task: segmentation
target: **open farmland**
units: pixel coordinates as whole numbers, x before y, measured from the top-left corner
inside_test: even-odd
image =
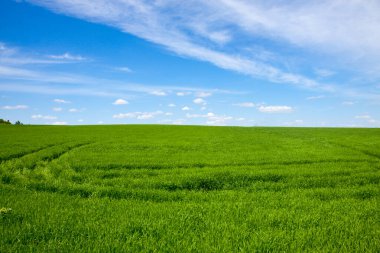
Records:
[[[261,128],[175,126],[130,125],[119,126],[0,126],[0,209],[0,252],[33,251],[97,252],[112,251],[136,252],[153,251],[176,252],[186,251],[199,252],[311,251],[380,252],[380,129]]]

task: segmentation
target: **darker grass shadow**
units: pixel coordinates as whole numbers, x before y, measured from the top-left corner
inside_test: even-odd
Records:
[[[206,177],[194,177],[186,179],[178,183],[165,183],[157,185],[157,187],[169,191],[185,190],[192,191],[204,191],[227,190],[239,189],[252,186],[257,183],[261,183],[265,182],[270,183],[277,183],[286,180],[285,176],[277,174],[246,175],[242,174],[222,173],[216,173],[218,174],[209,175]]]

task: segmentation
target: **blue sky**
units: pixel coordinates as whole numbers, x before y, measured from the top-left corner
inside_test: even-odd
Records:
[[[363,1],[348,0],[310,1],[271,1],[225,0],[206,1],[196,0],[183,1],[161,0],[152,1],[120,0],[109,1],[105,0],[32,0],[22,1],[2,0],[0,6],[0,118],[31,124],[185,124],[253,126],[317,126],[380,127],[380,2],[375,0]]]

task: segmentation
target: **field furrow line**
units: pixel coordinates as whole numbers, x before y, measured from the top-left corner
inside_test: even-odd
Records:
[[[52,144],[35,149],[28,152],[23,152],[15,154],[13,154],[9,156],[4,158],[0,158],[0,163],[12,160],[13,159],[19,159],[28,155],[30,155],[41,151],[52,147],[55,146],[61,145],[62,143],[58,144]]]

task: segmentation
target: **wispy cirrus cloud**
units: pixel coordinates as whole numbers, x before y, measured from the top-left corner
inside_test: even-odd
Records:
[[[33,93],[46,94],[56,94],[65,95],[67,94],[93,96],[107,96],[118,97],[121,95],[128,97],[130,92],[140,93],[144,93],[157,96],[165,96],[174,91],[178,96],[184,96],[195,92],[206,96],[213,93],[220,93],[231,94],[238,93],[230,90],[212,89],[178,86],[156,86],[144,84],[127,83],[121,80],[113,79],[98,78],[91,76],[70,73],[70,72],[50,72],[42,70],[38,71],[29,69],[24,67],[5,66],[0,64],[0,91],[9,91]]]
[[[83,61],[87,59],[87,58],[84,57],[80,55],[73,55],[67,52],[66,53],[58,55],[49,55],[48,57],[52,59],[64,60],[75,61]]]
[[[126,1],[86,0],[79,2],[72,0],[59,0],[55,1],[39,0],[29,0],[29,2],[42,6],[54,11],[93,22],[105,24],[162,46],[180,56],[193,58],[211,63],[218,67],[278,83],[285,83],[303,88],[320,90],[341,93],[344,88],[314,80],[311,76],[291,71],[285,66],[280,66],[267,58],[259,57],[261,51],[249,58],[240,48],[246,48],[241,38],[259,48],[267,55],[272,50],[265,47],[266,43],[258,44],[260,40],[283,43],[293,50],[305,50],[312,54],[315,50],[320,54],[336,56],[342,58],[341,62],[349,61],[368,66],[375,65],[379,69],[380,35],[379,31],[380,17],[380,4],[376,1],[363,2],[354,0],[346,1],[335,0],[331,1],[321,1],[313,0],[308,2],[296,1],[268,1],[228,0],[206,1],[194,0],[178,2],[168,0],[156,1]],[[336,72],[318,67],[317,75],[327,78]],[[314,69],[314,62],[306,62]],[[356,38],[367,38],[361,40]]]
[[[50,120],[54,120],[58,118],[55,116],[46,115],[36,114],[37,115],[32,115],[31,118],[34,119],[39,119]]]
[[[122,72],[128,73],[132,73],[133,71],[128,67],[124,67],[126,66],[122,67],[116,67],[115,70]]]
[[[7,106],[2,106],[1,109],[8,110],[22,110],[30,108],[26,105],[5,105]]]
[[[209,112],[205,114],[191,114],[187,113],[186,116],[188,118],[201,118],[206,119],[206,124],[209,125],[225,125],[230,121],[234,119],[232,116],[222,115],[218,115],[214,113],[210,112]]]
[[[67,100],[66,100],[58,98],[57,98],[52,101],[56,103],[60,103],[67,104],[72,102]]]
[[[267,106],[263,105],[259,107],[258,106],[258,110],[263,113],[289,113],[294,111],[294,109],[290,106]]]
[[[326,97],[325,95],[320,95],[316,96],[310,96],[305,99],[307,100],[317,100],[322,99]]]
[[[151,95],[160,96],[166,96],[167,94],[167,93],[161,90],[154,90],[156,91],[151,91],[150,93]]]
[[[84,57],[79,55],[73,55],[69,53],[65,53],[60,55],[50,55],[46,56],[37,54],[33,54],[29,52],[26,52],[22,49],[10,46],[0,41],[0,64],[8,65],[21,65],[44,64],[56,64],[73,63],[86,60],[88,59]]]
[[[120,119],[133,119],[144,120],[151,119],[159,115],[161,115],[165,113],[161,111],[156,111],[154,112],[135,112],[121,113],[113,115],[113,118]]]
[[[243,103],[239,103],[233,104],[234,106],[243,107],[250,108],[255,107],[255,104],[252,102],[241,102]]]

